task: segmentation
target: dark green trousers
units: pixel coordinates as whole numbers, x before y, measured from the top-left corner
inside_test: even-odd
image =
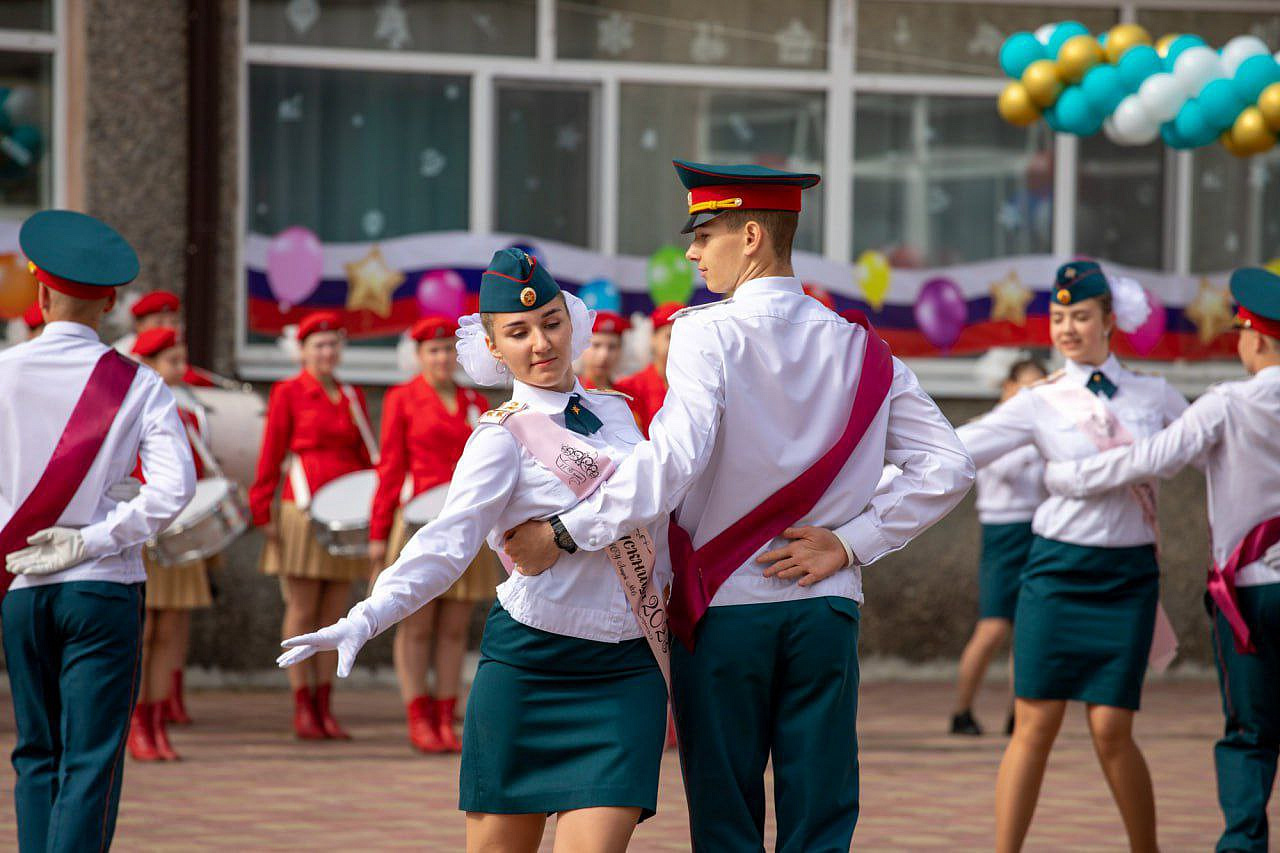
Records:
[[[1224,736],[1216,743],[1214,751],[1219,801],[1225,820],[1225,830],[1218,843],[1217,851],[1268,851],[1267,804],[1273,788],[1280,751],[1280,583],[1237,588],[1238,603],[1258,653],[1250,655],[1237,654],[1228,621],[1212,604],[1215,655],[1225,718]]]
[[[694,653],[674,642],[671,661],[673,701],[694,851],[737,853],[764,849],[765,798],[764,771],[772,757],[778,852],[848,851],[858,816],[859,796],[856,720],[859,674],[857,652],[859,611],[854,600],[827,597],[800,601],[710,608],[698,626]]]
[[[122,782],[126,736],[139,682],[144,601],[143,585],[82,581],[8,591],[2,604],[3,638],[18,737],[11,759],[16,773],[15,796],[19,848],[22,853],[54,853],[108,850],[114,831]]]

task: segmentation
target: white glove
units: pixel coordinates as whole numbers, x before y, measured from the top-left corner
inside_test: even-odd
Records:
[[[337,676],[344,678],[350,674],[357,654],[373,635],[367,619],[357,615],[354,607],[352,613],[333,624],[314,632],[287,639],[281,643],[282,647],[289,650],[279,656],[276,661],[279,667],[284,668],[298,663],[319,652],[338,650]]]
[[[48,575],[83,563],[87,555],[81,532],[73,528],[52,527],[40,531],[28,538],[29,547],[11,553],[6,559],[6,569],[13,574]]]
[[[1051,495],[1072,497],[1076,496],[1076,463],[1069,461],[1056,461],[1046,463],[1044,483],[1047,490]]]
[[[142,485],[140,481],[133,477],[129,476],[109,487],[106,492],[106,496],[110,499],[117,502],[124,502],[131,501],[139,495]]]

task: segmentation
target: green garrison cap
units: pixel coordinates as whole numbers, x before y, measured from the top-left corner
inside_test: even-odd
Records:
[[[690,217],[681,233],[688,233],[718,215],[732,209],[755,210],[779,210],[797,212],[801,211],[801,191],[816,185],[821,180],[818,174],[789,172],[752,164],[720,166],[676,159],[673,164],[682,183],[688,191],[688,212]]]
[[[1233,273],[1230,280],[1230,292],[1239,306],[1240,322],[1244,325],[1272,336],[1280,336],[1280,276],[1265,269],[1257,268],[1240,268]]]
[[[531,311],[545,305],[561,292],[557,282],[534,257],[517,248],[508,248],[496,252],[482,276],[479,297],[479,310],[484,313],[507,313]]]
[[[23,223],[18,237],[22,252],[39,271],[71,283],[101,288],[114,288],[127,284],[139,274],[139,262],[135,251],[121,235],[107,224],[89,215],[69,210],[46,210],[34,214]]]
[[[1111,292],[1110,287],[1099,265],[1095,261],[1078,260],[1066,263],[1059,267],[1056,274],[1053,302],[1062,305],[1070,305]]]

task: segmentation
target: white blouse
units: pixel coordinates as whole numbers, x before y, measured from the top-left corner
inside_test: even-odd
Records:
[[[1030,522],[1040,504],[1048,497],[1044,482],[1045,463],[1035,445],[1027,445],[1003,456],[977,472],[975,488],[977,497],[976,504],[980,522],[988,525]]]

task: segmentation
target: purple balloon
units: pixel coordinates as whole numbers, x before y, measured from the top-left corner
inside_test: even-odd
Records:
[[[416,290],[416,297],[423,314],[437,314],[456,320],[465,313],[466,303],[466,289],[464,279],[454,269],[439,269],[426,271],[419,279]]]
[[[267,255],[267,277],[272,292],[285,310],[303,302],[315,291],[321,280],[323,269],[323,249],[318,237],[310,230],[301,226],[292,226],[277,234],[270,243]]]
[[[946,351],[957,341],[967,321],[967,306],[959,287],[950,278],[938,277],[929,280],[923,285],[914,308],[914,316],[918,326],[928,341],[939,349]]]
[[[1160,300],[1151,291],[1144,288],[1144,292],[1150,309],[1150,314],[1147,320],[1135,330],[1127,335],[1130,344],[1138,356],[1147,356],[1152,352],[1160,341],[1166,329],[1167,321],[1167,312]]]

